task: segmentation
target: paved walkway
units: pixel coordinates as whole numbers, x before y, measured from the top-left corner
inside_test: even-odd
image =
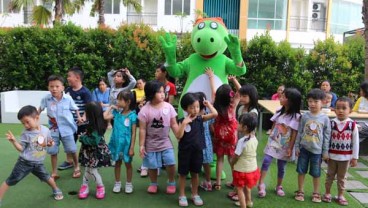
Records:
[[[365,164],[368,164],[368,156],[360,156],[360,158],[357,167],[351,168],[349,170],[349,174],[348,172],[346,176],[347,178],[346,188],[346,192],[353,196],[356,199],[362,204],[367,205],[368,203],[368,186],[367,188],[368,182],[368,166]],[[326,163],[322,162],[322,167],[325,172],[327,172],[327,167]]]

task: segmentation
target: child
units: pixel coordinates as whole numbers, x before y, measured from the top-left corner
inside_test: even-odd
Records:
[[[321,158],[326,161],[328,158],[328,151],[331,129],[330,121],[326,114],[321,112],[322,106],[322,101],[325,97],[325,93],[319,89],[312,89],[307,95],[307,99],[309,110],[309,112],[304,113],[301,119],[295,144],[296,155],[298,158],[296,171],[298,172],[298,191],[296,191],[295,198],[298,201],[304,201],[304,178],[308,170],[308,166],[310,163],[309,173],[313,178],[313,190],[312,201],[317,203],[321,202],[321,196],[319,191],[321,170]]]
[[[335,107],[335,103],[337,99],[337,95],[331,91],[331,86],[329,81],[327,80],[326,80],[322,82],[320,88],[320,89],[326,93],[331,93],[332,95],[331,106],[329,106],[333,108]]]
[[[322,107],[325,111],[325,109],[329,109],[332,108],[331,105],[332,100],[333,96],[331,93],[332,92],[328,92],[326,93],[325,94],[325,100],[324,98]]]
[[[46,107],[47,111],[47,115],[49,119],[49,128],[51,132],[51,135],[55,143],[54,147],[49,147],[48,152],[51,156],[52,172],[52,176],[55,180],[59,178],[56,167],[57,163],[57,156],[59,149],[60,142],[63,142],[64,150],[68,157],[72,158],[74,169],[72,177],[75,178],[79,178],[81,173],[79,167],[77,153],[77,146],[74,139],[74,135],[77,130],[77,126],[73,118],[72,111],[75,111],[78,118],[78,122],[83,120],[80,116],[78,108],[71,97],[68,95],[63,93],[64,89],[64,80],[61,76],[55,75],[51,75],[48,79],[48,88],[51,94],[45,96],[42,100],[38,111],[41,113]]]
[[[271,100],[279,100],[285,88],[285,85],[280,85],[278,88],[276,93],[272,95]]]
[[[186,177],[189,172],[191,173],[191,180],[192,200],[196,206],[202,206],[203,202],[198,193],[199,178],[198,174],[200,173],[203,161],[203,149],[206,147],[204,133],[203,122],[216,117],[217,116],[217,112],[211,104],[207,101],[203,101],[203,105],[209,108],[211,113],[204,115],[199,115],[200,107],[198,94],[194,93],[187,93],[182,98],[180,103],[182,108],[188,115],[184,118],[179,120],[179,129],[176,136],[179,142],[178,149],[178,162],[179,184],[180,189],[179,198],[179,206],[188,206],[188,202],[185,193],[185,189]]]
[[[132,158],[134,155],[134,149],[136,137],[136,131],[137,115],[134,110],[136,105],[135,99],[135,92],[131,92],[130,90],[124,90],[119,93],[117,97],[117,106],[113,105],[109,107],[107,111],[104,112],[104,119],[114,119],[113,129],[110,140],[109,144],[109,148],[112,156],[112,160],[116,162],[115,165],[115,184],[112,192],[119,193],[121,190],[121,184],[120,177],[122,161],[124,161],[126,169],[126,176],[125,193],[133,193],[132,176]],[[120,113],[118,109],[123,109]]]
[[[86,119],[88,122],[86,128],[86,133],[81,135],[79,139],[82,144],[80,150],[79,157],[79,161],[81,165],[85,167],[85,172],[83,178],[83,183],[79,191],[79,198],[84,199],[88,197],[89,191],[89,181],[94,181],[96,184],[96,199],[103,199],[105,196],[105,189],[102,180],[101,176],[98,171],[98,167],[106,167],[111,165],[110,160],[110,152],[108,148],[104,139],[104,134],[106,130],[106,123],[103,117],[103,111],[100,103],[96,102],[91,102],[86,104],[85,109]]]
[[[302,96],[298,90],[294,88],[286,88],[283,92],[280,97],[280,103],[282,107],[276,113],[270,120],[274,123],[269,137],[268,142],[264,150],[265,155],[263,161],[261,171],[261,178],[259,182],[258,189],[258,196],[262,198],[266,196],[266,187],[264,183],[265,178],[267,174],[268,169],[272,162],[273,158],[277,159],[278,172],[277,179],[277,184],[275,189],[278,196],[284,196],[285,194],[282,187],[282,183],[285,173],[285,167],[288,161],[293,159],[293,153],[294,145],[299,125],[300,115],[300,109]]]
[[[209,119],[211,120],[204,121],[203,124],[204,129],[205,147],[203,150],[203,166],[205,181],[201,181],[203,182],[200,184],[201,189],[202,188],[206,191],[212,191],[211,176],[211,169],[210,165],[213,161],[213,150],[212,139],[210,129],[210,125],[212,125],[214,121],[214,119]],[[204,115],[208,114],[208,113],[204,104],[204,101],[206,101],[206,95],[202,92],[197,92],[197,95],[199,99],[200,109],[198,110],[200,110],[199,114],[203,116]]]
[[[108,108],[110,105],[109,97],[110,95],[110,89],[107,84],[106,79],[102,77],[102,78],[99,79],[98,83],[98,87],[96,88],[95,89],[92,94],[92,101],[99,102],[103,110],[103,112],[107,110],[107,106]],[[112,128],[111,122],[112,121],[108,120],[108,124],[107,128],[110,129]]]
[[[84,125],[85,115],[84,117],[85,106],[87,103],[92,101],[91,91],[82,84],[84,76],[84,73],[80,67],[74,66],[68,70],[67,76],[67,80],[69,85],[70,86],[66,88],[65,93],[71,96],[75,103],[78,107],[79,111],[78,117],[76,112],[72,112],[74,119],[77,124],[77,131],[74,135],[75,143],[77,140],[79,135],[85,132],[86,128],[85,123]],[[64,170],[73,167],[73,159],[69,156],[67,156],[67,161],[65,161],[57,168],[60,170]],[[74,175],[77,179],[82,174],[79,172],[75,172]],[[78,118],[82,118],[82,120],[78,120]]]
[[[174,96],[176,95],[176,87],[174,83],[176,79],[169,77],[168,73],[164,64],[161,64],[156,67],[155,76],[156,80],[157,80],[163,83],[165,87],[164,86],[165,94],[165,101],[171,103],[169,104],[173,104],[174,100]]]
[[[129,70],[126,68],[122,69],[116,70],[112,70],[107,74],[110,86],[111,86],[110,95],[110,104],[112,105],[116,105],[117,101],[117,95],[122,91],[127,90],[131,90],[135,87],[136,83],[136,82],[135,78],[131,75]]]
[[[251,197],[251,189],[256,185],[258,180],[260,176],[260,172],[257,166],[256,152],[257,150],[258,142],[253,132],[256,128],[257,124],[257,115],[254,113],[247,113],[241,115],[239,119],[238,131],[241,131],[243,136],[237,143],[234,157],[230,161],[233,171],[233,183],[237,190],[239,201],[234,204],[243,208],[249,207],[253,207],[253,203]]]
[[[362,113],[368,113],[368,81],[364,81],[360,86],[360,90],[359,92],[360,96],[353,108],[354,113],[355,112]],[[365,122],[358,122],[359,130],[359,137],[361,141],[364,139],[368,138],[368,124]]]
[[[356,166],[359,155],[359,139],[358,130],[356,124],[353,120],[348,117],[351,112],[352,106],[352,102],[349,98],[341,97],[336,102],[335,108],[336,118],[331,120],[331,128],[332,130],[329,151],[328,169],[327,174],[325,185],[326,192],[324,195],[322,200],[325,202],[331,202],[331,192],[330,192],[333,181],[337,175],[338,196],[335,199],[338,204],[346,206],[348,203],[344,196],[345,182],[346,181],[345,176],[350,164],[351,168]]]
[[[228,84],[222,84],[217,90],[215,99],[214,106],[218,112],[218,115],[214,123],[214,142],[213,140],[214,148],[214,154],[215,152],[217,157],[216,170],[216,181],[213,187],[217,190],[221,190],[221,175],[223,167],[224,155],[228,155],[228,161],[234,155],[235,147],[237,140],[237,133],[236,131],[238,123],[236,119],[235,112],[237,106],[239,102],[240,98],[239,94],[234,92]]]
[[[166,190],[166,193],[171,194],[175,194],[176,190],[176,186],[174,178],[175,172],[175,161],[174,150],[169,135],[170,127],[173,131],[175,135],[178,130],[178,125],[176,121],[176,113],[172,105],[164,101],[165,97],[164,84],[158,81],[151,81],[146,84],[144,89],[147,103],[142,108],[138,116],[139,120],[139,135],[140,155],[143,159],[143,165],[149,169],[150,184],[147,190],[150,193],[154,194],[158,192],[157,175],[157,168],[160,168],[165,165],[169,178]]]
[[[11,131],[5,134],[7,138],[20,153],[17,163],[15,165],[11,174],[5,182],[3,182],[0,188],[0,204],[5,193],[10,187],[15,185],[31,172],[41,180],[47,183],[52,188],[54,199],[59,200],[63,199],[63,195],[61,191],[57,186],[53,178],[47,172],[43,162],[46,156],[46,148],[55,145],[51,138],[50,131],[44,126],[40,125],[39,120],[39,115],[36,108],[33,106],[25,106],[20,109],[17,116],[25,128],[21,136],[20,142],[18,142]]]

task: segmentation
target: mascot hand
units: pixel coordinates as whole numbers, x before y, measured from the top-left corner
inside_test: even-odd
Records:
[[[176,35],[171,35],[168,33],[166,33],[165,38],[161,36],[159,38],[163,49],[165,54],[166,61],[169,66],[172,65],[176,64],[176,45],[177,39]]]
[[[231,55],[231,58],[234,60],[235,64],[241,64],[243,61],[241,52],[240,47],[240,43],[238,37],[234,36],[230,34],[228,36],[224,38],[224,39],[228,46],[228,49]]]

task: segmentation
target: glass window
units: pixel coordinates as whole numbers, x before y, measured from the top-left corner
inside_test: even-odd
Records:
[[[182,12],[182,2],[183,4],[182,0],[173,0],[173,10],[172,14],[174,15],[183,13]]]
[[[258,14],[258,18],[274,18],[275,16],[275,2],[274,0],[270,0],[264,1],[260,0],[259,3],[258,9],[259,7]]]
[[[112,1],[114,0],[105,0],[105,13],[108,14],[112,14]]]
[[[248,28],[253,29],[265,29],[284,30],[286,29],[287,7],[287,0],[249,0],[248,21]]]
[[[113,13],[116,14],[120,14],[120,0],[113,0]]]
[[[337,1],[333,1],[331,15],[332,16],[330,24],[331,30],[332,33],[337,34],[341,34],[344,32],[355,29],[359,28],[364,27],[364,26],[361,19],[361,11],[362,5],[357,3],[340,0],[335,0]],[[345,15],[340,15],[343,14]]]
[[[165,0],[165,15],[171,15],[171,0]]]
[[[184,0],[184,11],[183,12],[188,15],[190,14],[190,1],[188,0]]]
[[[258,14],[257,15],[258,11],[258,0],[249,0],[248,18],[257,18]]]

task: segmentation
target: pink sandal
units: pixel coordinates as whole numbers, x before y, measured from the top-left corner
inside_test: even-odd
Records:
[[[343,197],[337,197],[336,195],[335,200],[339,205],[343,206],[347,206],[348,205],[348,201]]]
[[[258,195],[260,198],[264,198],[266,195],[266,190],[265,189],[266,187],[264,183],[263,183],[259,185],[258,186]]]
[[[283,197],[281,196],[285,196],[285,191],[284,193],[283,188],[280,184],[280,186],[277,186],[275,190],[276,190],[277,195]]]

